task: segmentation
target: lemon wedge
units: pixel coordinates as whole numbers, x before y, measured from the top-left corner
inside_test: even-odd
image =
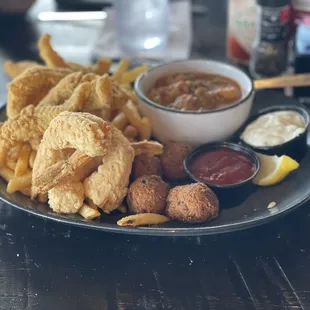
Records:
[[[257,185],[264,186],[268,186],[276,184],[280,182],[291,172],[299,167],[299,163],[290,157],[285,155],[280,156],[282,157],[274,156],[269,156],[261,154],[256,154],[259,158],[261,164],[261,168],[256,177],[254,178],[253,183]]]

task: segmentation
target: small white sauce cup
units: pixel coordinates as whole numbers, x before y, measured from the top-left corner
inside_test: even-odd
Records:
[[[135,82],[135,90],[139,100],[139,106],[143,115],[150,118],[152,123],[153,135],[156,139],[163,143],[171,140],[188,144],[194,146],[210,142],[226,140],[236,132],[244,123],[248,118],[252,105],[255,92],[253,82],[249,76],[237,67],[217,61],[209,60],[185,60],[183,61],[175,61],[152,68],[140,75]],[[153,87],[158,79],[164,76],[184,72],[199,72],[211,74],[218,74],[229,78],[235,81],[240,85],[242,93],[241,99],[235,103],[216,110],[196,111],[185,111],[169,108],[158,104],[150,100],[147,96],[148,91]]]

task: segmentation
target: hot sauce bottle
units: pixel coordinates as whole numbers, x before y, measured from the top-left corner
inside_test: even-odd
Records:
[[[227,56],[229,60],[237,64],[241,64],[247,66],[249,62],[253,41],[255,37],[256,29],[256,0],[229,0],[228,3],[229,7],[228,8],[227,45]]]

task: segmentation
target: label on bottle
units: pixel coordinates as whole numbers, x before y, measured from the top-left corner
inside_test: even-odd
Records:
[[[227,44],[227,52],[229,57],[238,62],[246,64],[249,60],[251,50],[256,31],[256,0],[229,0],[228,19]]]
[[[296,28],[302,21],[304,17],[310,16],[310,0],[293,0],[292,3],[292,19],[291,17],[292,31],[294,32]]]
[[[308,11],[309,13],[310,9],[310,1],[308,0],[292,0],[292,5],[295,10],[307,12]]]
[[[298,54],[304,54],[310,55],[310,17],[309,17],[302,19],[302,23],[300,23],[297,29],[295,41],[296,50]]]
[[[286,40],[289,32],[290,9],[289,5],[281,8],[277,8],[267,7],[258,6],[257,15],[258,13],[258,21],[260,21],[260,25],[258,28],[258,39],[261,41],[273,43]]]

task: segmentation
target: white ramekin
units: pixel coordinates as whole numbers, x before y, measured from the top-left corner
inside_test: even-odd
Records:
[[[141,74],[135,82],[135,90],[139,100],[140,109],[143,115],[149,117],[152,123],[153,135],[156,139],[163,143],[170,140],[186,143],[195,146],[206,143],[211,142],[226,140],[238,130],[247,119],[252,106],[255,91],[251,78],[241,70],[231,65],[216,61],[210,60],[185,60],[183,61],[175,61],[155,67]],[[208,73],[219,74],[230,78],[236,81],[240,86],[242,90],[242,98],[234,104],[220,109],[200,112],[188,111],[184,111],[168,108],[155,103],[146,97],[146,94],[159,78],[163,76],[181,72],[195,72],[195,71]]]

